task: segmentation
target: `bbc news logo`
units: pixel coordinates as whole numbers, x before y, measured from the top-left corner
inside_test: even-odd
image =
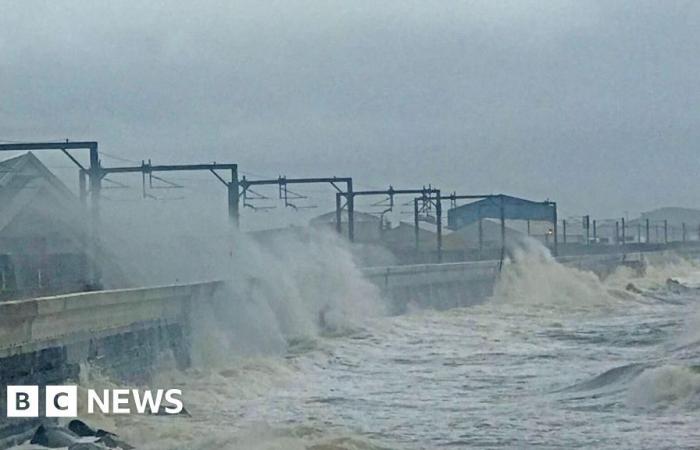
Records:
[[[178,389],[137,390],[133,389],[109,389],[99,390],[87,389],[86,408],[88,414],[99,412],[106,414],[180,414],[183,410],[182,391]],[[46,385],[45,390],[44,417],[78,417],[78,396],[77,385]],[[15,386],[7,386],[7,417],[39,417],[40,397],[39,386],[31,385]]]

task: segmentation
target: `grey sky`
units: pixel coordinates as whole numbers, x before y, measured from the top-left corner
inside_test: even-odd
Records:
[[[700,3],[689,1],[384,1],[60,2],[1,1],[0,8],[0,140],[97,139],[104,151],[139,160],[147,156],[162,162],[238,161],[243,171],[268,175],[352,175],[360,186],[437,184],[443,189],[467,193],[502,192],[538,199],[555,198],[565,214],[617,215],[665,205],[700,206],[697,196],[700,161],[697,150],[700,89]]]

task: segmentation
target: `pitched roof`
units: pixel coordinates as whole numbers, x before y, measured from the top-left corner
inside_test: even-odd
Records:
[[[477,222],[481,218],[500,218],[502,214],[506,220],[551,220],[556,209],[553,202],[546,201],[542,202],[538,202],[502,194],[489,196],[477,201],[459,206],[449,209],[447,213],[448,219],[448,228],[455,230],[467,225]]]
[[[335,223],[336,219],[336,211],[331,211],[315,217],[310,220],[310,225],[316,225],[328,223]],[[355,210],[353,217],[354,222],[374,222],[378,223],[381,219],[375,215],[368,213]],[[341,213],[341,222],[346,224],[347,220],[347,211],[345,208]]]
[[[79,208],[78,201],[74,194],[33,154],[30,152],[25,154],[0,162],[0,230],[7,226],[24,207],[38,197],[50,192],[53,200],[59,203],[61,207],[70,210]]]

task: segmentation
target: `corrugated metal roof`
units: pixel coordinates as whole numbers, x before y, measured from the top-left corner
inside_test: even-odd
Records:
[[[510,220],[530,220],[553,221],[555,214],[556,207],[552,201],[538,202],[501,194],[495,195],[464,205],[448,210],[448,228],[455,230],[465,226],[476,222],[481,218],[490,218],[499,219],[502,213],[505,219]]]

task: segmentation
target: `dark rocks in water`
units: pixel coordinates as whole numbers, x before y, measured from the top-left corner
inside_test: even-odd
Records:
[[[97,437],[109,436],[116,437],[119,435],[115,435],[117,434],[101,429],[97,429],[95,435]]]
[[[84,422],[77,419],[73,419],[68,425],[69,430],[81,437],[100,437],[109,435],[110,436],[117,437],[117,434],[101,429],[96,430],[92,428]]]
[[[154,415],[163,416],[168,416],[179,415],[187,417],[191,417],[191,415],[187,409],[183,406],[181,411],[180,412],[176,414],[168,413],[166,410],[166,406],[162,405],[161,405],[158,410],[158,411],[154,413]]]
[[[95,437],[100,438],[95,442],[102,444],[101,446],[96,446],[93,448],[120,448],[124,450],[132,450],[134,447],[118,439],[117,435],[111,432],[101,429],[94,429],[81,420],[75,419],[68,424],[69,431],[70,430],[77,435],[83,437]],[[93,447],[85,447],[84,450],[88,450]]]
[[[69,430],[63,428],[43,425],[39,425],[30,442],[31,443],[40,445],[51,448],[69,447],[78,443],[78,435]]]
[[[92,428],[83,421],[76,419],[70,421],[68,425],[68,429],[77,435],[81,437],[96,436],[97,431]]]
[[[666,285],[669,287],[671,287],[682,286],[682,285],[679,281],[672,278],[668,278],[666,281]]]
[[[628,283],[626,287],[625,288],[626,291],[632,292],[638,294],[643,294],[643,291],[637,287],[632,283]]]
[[[95,443],[76,443],[67,448],[69,449],[67,450],[105,450],[108,448],[101,445],[99,445]]]
[[[678,294],[686,293],[692,289],[684,285],[678,281],[669,277],[666,281],[666,288],[673,293]]]
[[[97,442],[101,443],[108,448],[119,448],[123,450],[132,450],[136,448],[118,439],[114,435],[108,434],[99,439]]]

